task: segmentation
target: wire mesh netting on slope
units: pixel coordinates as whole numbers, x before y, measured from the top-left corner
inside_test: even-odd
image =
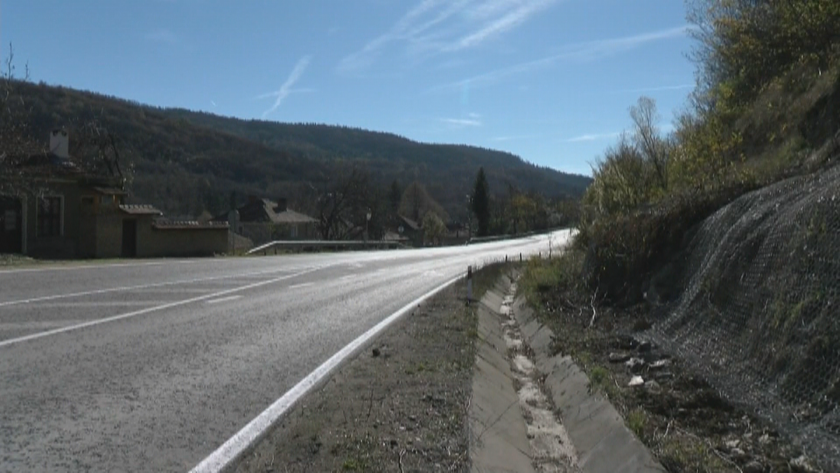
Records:
[[[692,240],[685,270],[690,279],[687,288],[674,307],[658,319],[649,335],[662,346],[678,354],[703,375],[730,401],[754,411],[803,448],[806,453],[828,471],[840,471],[840,165],[820,173],[787,180],[745,195],[718,211],[703,223]]]

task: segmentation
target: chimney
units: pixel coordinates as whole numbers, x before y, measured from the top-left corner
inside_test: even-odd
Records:
[[[50,147],[49,145],[50,152],[60,158],[66,159],[69,158],[69,135],[67,131],[63,129],[53,129],[50,134]]]
[[[287,199],[285,198],[278,198],[277,203],[277,205],[274,210],[278,213],[287,211]]]

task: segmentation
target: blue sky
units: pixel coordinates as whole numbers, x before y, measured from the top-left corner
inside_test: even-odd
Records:
[[[693,66],[685,57],[692,44],[686,34],[685,7],[681,0],[39,0],[0,0],[0,39],[4,61],[9,43],[13,43],[19,71],[28,62],[32,80],[99,92],[157,106],[185,108],[250,119],[337,124],[395,133],[422,142],[460,143],[510,151],[531,162],[569,172],[589,173],[589,166],[629,123],[628,109],[642,94],[656,99],[666,131],[675,113],[683,108],[694,83]]]

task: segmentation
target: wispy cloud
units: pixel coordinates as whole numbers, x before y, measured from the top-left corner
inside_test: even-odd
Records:
[[[484,3],[490,13],[487,17],[491,20],[484,24],[477,30],[467,34],[444,48],[449,51],[463,49],[478,45],[490,38],[497,36],[522,24],[535,14],[553,4],[556,0],[533,0],[525,3],[505,1],[497,1]],[[508,10],[508,6],[513,7]]]
[[[525,134],[523,135],[511,135],[492,137],[490,141],[498,142],[502,142],[515,141],[529,139],[537,138],[539,135],[531,134]]]
[[[549,56],[508,66],[458,81],[435,87],[429,91],[438,91],[460,89],[467,86],[472,87],[489,84],[513,76],[522,74],[549,67],[564,61],[589,61],[606,57],[637,48],[649,43],[685,36],[689,30],[688,26],[673,28],[618,38],[600,40],[566,46],[560,53]]]
[[[287,95],[316,92],[318,90],[314,88],[289,88],[287,91]],[[275,91],[262,94],[254,97],[254,100],[260,100],[268,98],[273,98],[278,96],[279,91]]]
[[[168,44],[172,45],[180,43],[180,38],[168,29],[158,29],[153,31],[146,34],[145,39],[149,41]]]
[[[615,138],[622,134],[619,132],[615,132],[613,133],[587,134],[582,135],[564,140],[567,143],[589,142],[596,141],[607,140]]]
[[[213,100],[210,101],[210,102],[212,106],[212,107],[216,108],[217,107],[217,103]]]
[[[645,88],[627,89],[623,89],[612,91],[610,92],[615,94],[624,93],[648,93],[657,92],[674,91],[692,89],[696,86],[693,84],[686,83],[686,84],[671,85],[650,87]]]
[[[477,47],[522,25],[539,12],[563,0],[422,0],[398,20],[388,31],[372,39],[361,49],[343,58],[338,65],[338,71],[347,73],[358,72],[372,65],[385,49],[397,43],[403,45],[402,53],[411,56],[427,56],[454,52]]]
[[[482,121],[476,118],[441,118],[440,121],[449,125],[456,128],[471,127],[479,127],[483,125]]]
[[[258,97],[262,99],[271,97],[275,97],[275,101],[273,105],[263,113],[262,117],[265,118],[279,108],[286,97],[295,91],[292,88],[302,76],[309,65],[311,61],[311,56],[304,56],[299,60],[286,80],[277,91],[264,94]]]

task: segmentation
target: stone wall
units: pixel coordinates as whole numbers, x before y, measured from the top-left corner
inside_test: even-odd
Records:
[[[137,257],[173,257],[206,256],[225,253],[229,250],[228,227],[212,228],[173,228],[169,229],[157,228],[150,224],[138,220],[137,239]]]

